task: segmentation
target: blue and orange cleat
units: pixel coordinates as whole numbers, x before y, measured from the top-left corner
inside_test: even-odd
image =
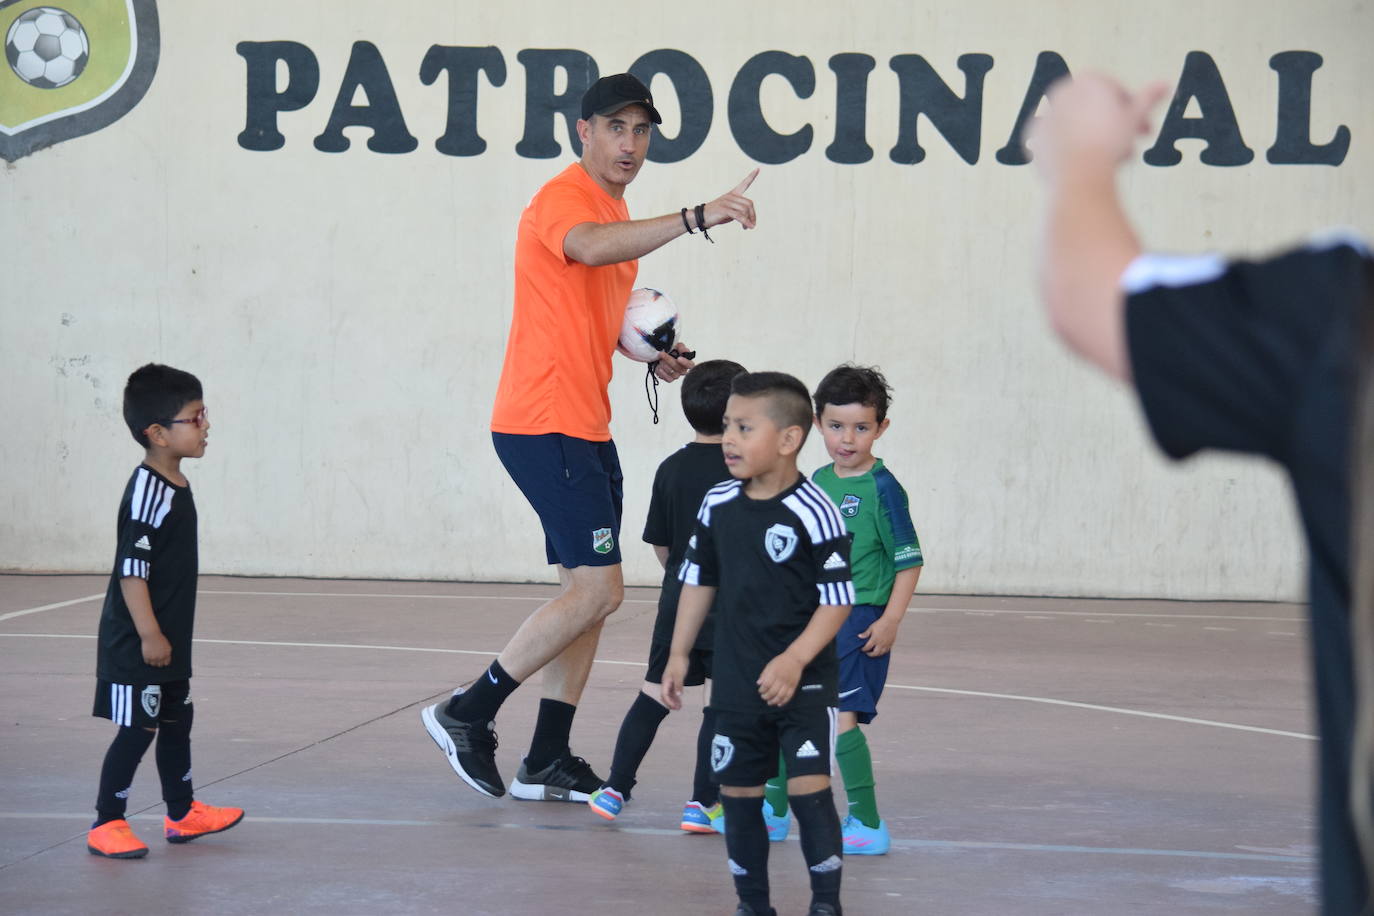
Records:
[[[604,786],[592,792],[587,803],[593,812],[607,820],[613,820],[617,818],[624,806],[625,800],[617,791],[608,786]]]
[[[688,801],[684,807],[680,824],[681,829],[689,833],[709,834],[714,833],[721,834],[725,833],[725,822],[722,805],[718,802],[710,808],[705,807],[696,801]]]

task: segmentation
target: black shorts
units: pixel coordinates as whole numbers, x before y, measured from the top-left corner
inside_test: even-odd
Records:
[[[688,660],[688,668],[682,686],[699,686],[712,677],[713,651],[708,649],[698,649],[694,648],[689,651]],[[645,679],[647,683],[660,684],[670,656],[670,646],[657,642],[652,642]]]
[[[715,781],[721,786],[744,787],[760,786],[776,775],[780,750],[789,776],[828,775],[832,772],[832,752],[837,722],[837,712],[834,707],[810,706],[801,708],[787,707],[754,713],[717,710],[714,736],[711,748],[711,764]]]
[[[92,714],[97,717],[111,719],[116,725],[156,729],[161,721],[176,721],[175,711],[191,703],[189,679],[159,684],[119,684],[98,678]]]
[[[614,443],[585,440],[557,433],[538,435],[491,433],[498,458],[538,516],[544,531],[547,562],[567,567],[616,565],[621,562],[619,539],[623,505],[623,477]]]

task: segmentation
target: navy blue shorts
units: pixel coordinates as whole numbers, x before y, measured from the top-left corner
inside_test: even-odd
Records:
[[[859,723],[868,724],[876,717],[876,706],[886,684],[891,652],[878,657],[871,657],[860,650],[867,640],[857,636],[868,629],[886,610],[882,607],[855,604],[836,637],[836,647],[839,663],[838,692],[840,711],[856,713]]]
[[[524,435],[492,432],[492,438],[498,457],[540,519],[546,538],[545,544],[548,563],[567,567],[616,565],[621,562],[619,538],[623,504],[623,477],[614,443],[589,441],[560,434]]]

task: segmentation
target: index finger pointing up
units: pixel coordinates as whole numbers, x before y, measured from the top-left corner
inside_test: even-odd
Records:
[[[759,173],[759,168],[756,167],[734,188],[732,193],[739,194],[743,194],[751,185]]]

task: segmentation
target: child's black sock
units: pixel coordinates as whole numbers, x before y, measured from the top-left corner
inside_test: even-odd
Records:
[[[193,704],[187,703],[176,710],[177,719],[173,721],[162,721],[158,732],[155,757],[168,817],[173,820],[181,820],[189,812],[193,798],[190,734],[193,715]]]
[[[527,771],[531,774],[537,773],[560,758],[571,754],[569,745],[571,727],[577,706],[544,697],[540,702],[535,729],[525,761]]]
[[[829,903],[839,911],[839,898],[841,882],[843,844],[841,827],[830,787],[820,791],[803,795],[789,795],[790,807],[799,824],[801,845],[809,872],[814,903]]]
[[[447,714],[463,722],[487,721],[495,718],[500,707],[519,685],[495,659],[488,669],[470,686],[463,693],[456,695],[450,700],[446,709]]]
[[[627,801],[636,782],[637,772],[653,741],[660,725],[669,712],[667,708],[640,691],[626,714],[617,737],[608,782]]]
[[[97,818],[92,828],[110,821],[124,818],[127,807],[127,797],[137,768],[145,752],[154,739],[156,733],[142,728],[120,726],[106,753],[102,766],[96,807]]]
[[[703,807],[710,808],[719,800],[718,788],[713,778],[713,773],[710,762],[711,758],[711,747],[715,732],[715,711],[708,705],[703,711],[703,716],[697,739],[697,752],[694,776],[692,800],[698,801]]]
[[[740,902],[749,904],[758,915],[770,913],[768,873],[768,861],[769,847],[767,831],[763,820],[761,801],[757,796],[741,797],[722,794],[720,798],[726,819],[726,842],[730,868]]]

